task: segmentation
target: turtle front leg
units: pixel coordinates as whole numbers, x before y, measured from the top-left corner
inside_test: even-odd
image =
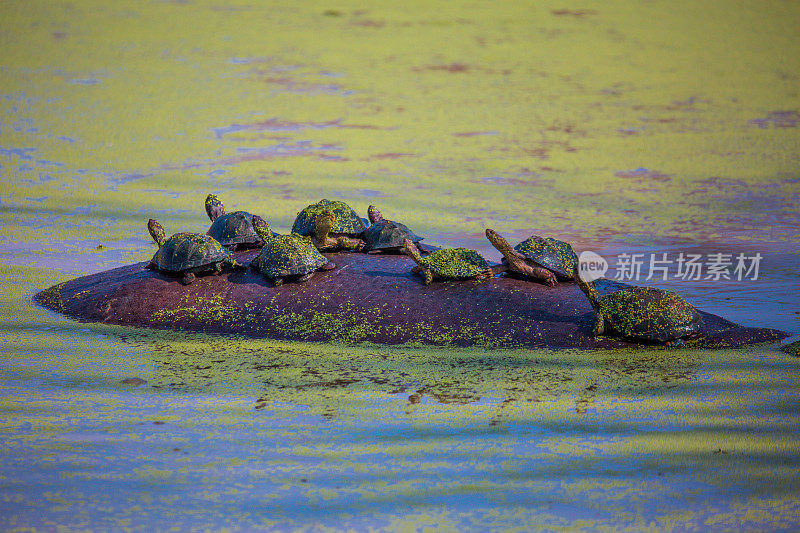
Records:
[[[593,330],[593,336],[599,336],[603,334],[605,329],[605,320],[603,316],[600,312],[595,312]]]
[[[515,264],[514,263],[515,270],[531,278],[541,280],[546,285],[551,287],[557,285],[557,279],[554,273],[544,267],[532,266],[524,262],[520,262]]]
[[[277,287],[282,285],[283,283],[283,278],[281,277],[274,277],[276,278],[271,278],[271,280],[274,286]]]
[[[221,275],[223,266],[222,262],[218,262],[213,265],[213,272],[212,270],[213,275]]]
[[[180,283],[184,285],[188,285],[192,283],[196,278],[195,274],[192,272],[186,272],[180,280]]]
[[[424,277],[424,284],[427,285],[431,284],[433,280],[433,275],[430,269],[425,267],[420,267],[421,272]]]
[[[297,278],[298,283],[299,282],[305,282],[307,281],[313,277],[315,273],[314,271],[313,271],[309,273],[301,276]]]
[[[224,260],[221,264],[221,268],[228,267],[232,269],[247,269],[248,267],[253,268],[257,268],[257,262],[255,257],[248,265],[238,263],[235,259],[232,258]]]
[[[321,270],[331,270],[336,268],[336,264],[334,262],[330,261],[327,261],[329,262],[325,264],[320,267]]]
[[[343,236],[339,236],[336,241],[338,247],[344,250],[351,250],[358,251],[364,248],[365,244],[362,240]]]
[[[508,264],[504,263],[494,265],[487,267],[486,272],[487,270],[489,278],[494,276],[505,272],[509,269]]]
[[[338,245],[335,239],[331,238],[327,235],[316,235],[313,241],[314,246],[320,251],[328,251],[333,249]]]

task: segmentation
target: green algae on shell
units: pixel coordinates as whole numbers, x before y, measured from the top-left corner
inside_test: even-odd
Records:
[[[403,246],[405,239],[409,239],[415,244],[424,239],[416,235],[406,225],[393,221],[387,220],[370,225],[361,236],[365,243],[364,251],[367,252],[374,250],[399,251]]]
[[[800,340],[799,340],[792,343],[782,346],[781,349],[783,352],[793,356],[797,356],[800,357]]]
[[[210,236],[217,240],[222,246],[241,245],[256,245],[262,241],[253,229],[252,220],[253,215],[244,211],[235,211],[237,212],[227,213],[220,216],[213,221],[207,233]]]
[[[578,262],[578,258],[570,244],[550,237],[544,238],[534,235],[514,247],[514,250],[524,255],[537,264],[552,271],[560,277],[567,280],[574,279],[574,269]]]
[[[626,337],[664,342],[690,335],[698,331],[702,325],[702,319],[697,310],[676,293],[655,288],[643,287],[630,287],[609,294],[599,301],[599,311],[616,332]]]
[[[296,275],[303,275],[317,270],[330,262],[317,249],[313,244],[310,238],[296,234],[290,235],[278,235],[266,242],[258,256],[253,259],[253,263],[262,273],[271,278]]]
[[[212,265],[221,261],[231,260],[230,252],[211,236],[193,233],[177,233],[168,238],[155,254],[152,261],[159,269],[174,272],[180,272],[189,269]]]
[[[447,248],[435,251],[422,259],[423,263],[432,269],[434,274],[441,277],[449,279],[468,279],[482,275],[489,266],[487,260],[474,250],[463,248]]]
[[[314,233],[316,229],[316,220],[317,216],[327,211],[332,211],[336,218],[335,223],[331,229],[331,233],[356,236],[363,232],[367,227],[365,223],[349,205],[341,201],[332,201],[324,199],[319,202],[308,206],[299,212],[292,227],[292,232],[304,236],[310,235]]]

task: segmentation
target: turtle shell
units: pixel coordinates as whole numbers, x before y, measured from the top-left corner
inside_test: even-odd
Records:
[[[683,337],[698,331],[702,325],[702,318],[696,309],[676,293],[655,288],[641,287],[630,287],[610,294],[601,299],[599,303],[600,312],[617,333],[627,337],[663,342]]]
[[[177,233],[168,238],[154,255],[153,261],[159,269],[175,272],[179,272],[189,269],[213,264],[231,258],[230,252],[211,236],[193,233]]]
[[[578,262],[578,258],[570,244],[550,237],[544,238],[537,236],[533,236],[518,244],[514,249],[535,263],[550,270],[560,277],[564,279],[570,280],[574,278],[574,270],[575,266]]]
[[[366,229],[367,225],[348,204],[340,201],[332,201],[324,199],[319,202],[308,206],[298,213],[292,228],[292,232],[304,236],[313,234],[316,229],[316,216],[321,213],[328,210],[333,211],[336,217],[336,221],[330,233],[342,234],[352,236],[356,236],[362,233]]]
[[[304,237],[297,234],[290,235],[277,235],[265,243],[259,254],[253,261],[260,271],[269,277],[280,277],[288,275],[303,275],[314,271],[328,263],[328,259],[319,252],[308,237]]]
[[[366,245],[363,251],[367,252],[372,250],[389,249],[399,249],[403,247],[405,238],[415,243],[424,239],[416,235],[406,226],[400,223],[392,221],[383,221],[370,226],[362,233],[361,237],[365,242]]]
[[[238,211],[226,214],[220,216],[213,221],[210,228],[207,233],[225,247],[236,244],[255,244],[260,242],[261,240],[253,228],[252,219],[252,214],[244,211]]]
[[[489,265],[487,261],[477,252],[473,250],[464,248],[445,248],[433,252],[429,255],[422,259],[423,263],[430,267],[435,274],[441,277],[452,279],[464,279],[476,277],[482,274]]]

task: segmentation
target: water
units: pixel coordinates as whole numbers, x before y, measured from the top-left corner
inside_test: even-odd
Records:
[[[148,259],[154,251],[144,224],[157,217],[169,232],[207,230],[203,201],[209,192],[219,193],[228,208],[254,211],[285,232],[299,209],[324,197],[346,199],[364,216],[369,202],[439,245],[473,247],[494,261],[499,259],[482,234],[490,226],[515,241],[536,233],[564,238],[613,262],[622,254],[763,254],[759,280],[681,280],[674,277],[638,281],[678,291],[695,305],[747,326],[778,328],[800,336],[798,120],[798,6],[744,3],[712,15],[708,6],[654,2],[636,7],[593,2],[570,10],[564,6],[383,4],[380,8],[312,3],[291,7],[170,2],[117,4],[84,1],[69,5],[11,5],[0,24],[3,36],[0,95],[0,529],[151,530],[435,529],[440,530],[797,530],[800,526],[799,361],[768,344],[738,350],[544,351],[297,343],[140,330],[76,322],[31,304],[31,295],[60,281]]]

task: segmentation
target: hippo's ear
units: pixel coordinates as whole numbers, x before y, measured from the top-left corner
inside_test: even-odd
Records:
[[[224,205],[220,199],[214,194],[209,194],[205,201],[205,206],[206,212],[212,222],[221,216],[224,215],[225,211]]]

